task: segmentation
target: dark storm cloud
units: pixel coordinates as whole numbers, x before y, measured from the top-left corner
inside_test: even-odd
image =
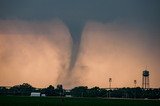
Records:
[[[153,19],[158,19],[160,14],[159,12],[160,6],[159,8],[160,1],[158,0],[97,0],[68,0],[20,0],[16,0],[12,1],[8,0],[1,0],[0,7],[1,18],[15,18],[20,17],[18,18],[38,19],[51,19],[54,17],[59,17],[65,20],[82,21],[91,20],[89,19],[102,20],[113,20],[116,18],[137,18],[147,20],[149,17],[153,22]]]
[[[160,20],[159,22],[160,16],[160,1],[158,0],[1,0],[0,3],[0,18],[3,19],[17,19],[31,21],[48,21],[53,19],[54,18],[59,18],[64,21],[65,24],[69,27],[73,40],[73,50],[72,48],[73,55],[71,67],[73,67],[77,57],[81,40],[81,33],[86,22],[92,20],[100,22],[108,23],[118,21],[132,24],[132,25],[145,27],[154,30],[159,30],[160,24]]]
[[[51,20],[54,18],[59,18],[63,20],[69,27],[71,31],[74,40],[78,41],[80,38],[80,33],[82,30],[85,23],[89,20],[104,22],[125,21],[125,22],[143,26],[147,26],[154,27],[153,29],[157,29],[160,25],[160,20],[159,22],[160,16],[160,1],[158,0],[11,0],[1,0],[0,3],[0,18],[3,19],[18,19],[36,21],[46,21]]]
[[[160,23],[159,18],[160,20],[160,1],[158,0],[11,0],[1,0],[0,3],[0,18],[3,19],[17,19],[43,21],[51,20],[54,18],[59,18],[63,20],[70,28],[74,40],[76,40],[80,39],[80,34],[76,34],[80,32],[81,32],[82,29],[86,21],[91,20],[103,22],[111,22],[119,20],[122,21],[124,20],[130,23],[133,23],[144,26],[158,27]]]

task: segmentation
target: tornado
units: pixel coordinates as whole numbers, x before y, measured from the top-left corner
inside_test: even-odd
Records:
[[[76,63],[79,55],[80,53],[81,37],[82,32],[84,25],[84,23],[79,23],[71,21],[67,22],[65,21],[70,33],[72,45],[71,43],[71,50],[70,48],[71,52],[68,67],[65,71],[64,69],[62,72],[61,71],[57,79],[58,83],[62,83],[63,85],[67,87],[67,86],[71,86],[77,82],[74,81],[79,79],[75,76],[74,72],[75,72],[74,68],[76,67]]]
[[[70,35],[71,33],[72,42],[71,55],[70,62],[68,70],[68,74],[71,74],[72,73],[77,61],[78,56],[80,52],[81,38],[82,32],[84,25],[84,23],[82,22],[77,23],[79,22],[70,23],[72,22],[69,23],[68,21],[67,26],[69,27]]]

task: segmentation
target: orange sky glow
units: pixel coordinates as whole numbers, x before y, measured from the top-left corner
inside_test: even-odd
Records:
[[[76,86],[83,85],[90,87],[97,86],[105,88],[108,87],[108,80],[111,76],[112,80],[112,87],[134,87],[134,80],[137,80],[137,86],[141,87],[142,79],[142,72],[148,65],[148,69],[150,72],[150,86],[154,88],[155,87],[160,87],[160,69],[159,65],[160,61],[159,59],[160,50],[157,49],[157,47],[150,47],[151,43],[148,33],[144,29],[132,27],[131,25],[111,23],[103,23],[92,21],[87,22],[83,30],[82,35],[80,49],[77,61],[73,71],[72,75],[64,78],[64,74],[67,74],[67,69],[69,65],[71,54],[72,39],[68,27],[60,20],[53,20],[53,22],[46,22],[36,23],[12,20],[1,20],[0,23],[0,85],[5,86],[12,86],[17,84],[21,84],[25,82],[30,84],[36,87],[46,87],[51,84],[55,86],[60,83],[64,85],[64,87],[69,88]],[[65,83],[67,80],[73,82],[69,84]]]

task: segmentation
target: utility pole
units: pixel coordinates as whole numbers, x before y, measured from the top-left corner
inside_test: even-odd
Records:
[[[137,80],[134,80],[134,86],[136,89],[137,84]]]
[[[109,78],[109,92],[107,93],[109,93],[108,97],[110,98],[111,85],[112,79],[113,78]]]
[[[109,78],[109,88],[111,91],[111,86],[112,78]]]

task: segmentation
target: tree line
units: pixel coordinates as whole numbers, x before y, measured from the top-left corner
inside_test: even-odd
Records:
[[[144,89],[139,87],[135,88],[125,88],[109,89],[109,90],[97,87],[89,88],[86,86],[81,86],[72,88],[74,89],[69,90],[65,90],[61,84],[60,84],[55,87],[51,85],[50,85],[46,88],[36,89],[38,88],[33,87],[29,84],[28,83],[24,83],[20,85],[16,85],[12,87],[8,88],[4,87],[0,87],[0,95],[9,95],[26,96],[30,96],[31,92],[40,92],[41,94],[45,94],[47,96],[64,96],[69,95],[73,97],[99,97],[116,98],[144,98],[155,99],[159,99],[160,97],[160,88],[156,89]]]

